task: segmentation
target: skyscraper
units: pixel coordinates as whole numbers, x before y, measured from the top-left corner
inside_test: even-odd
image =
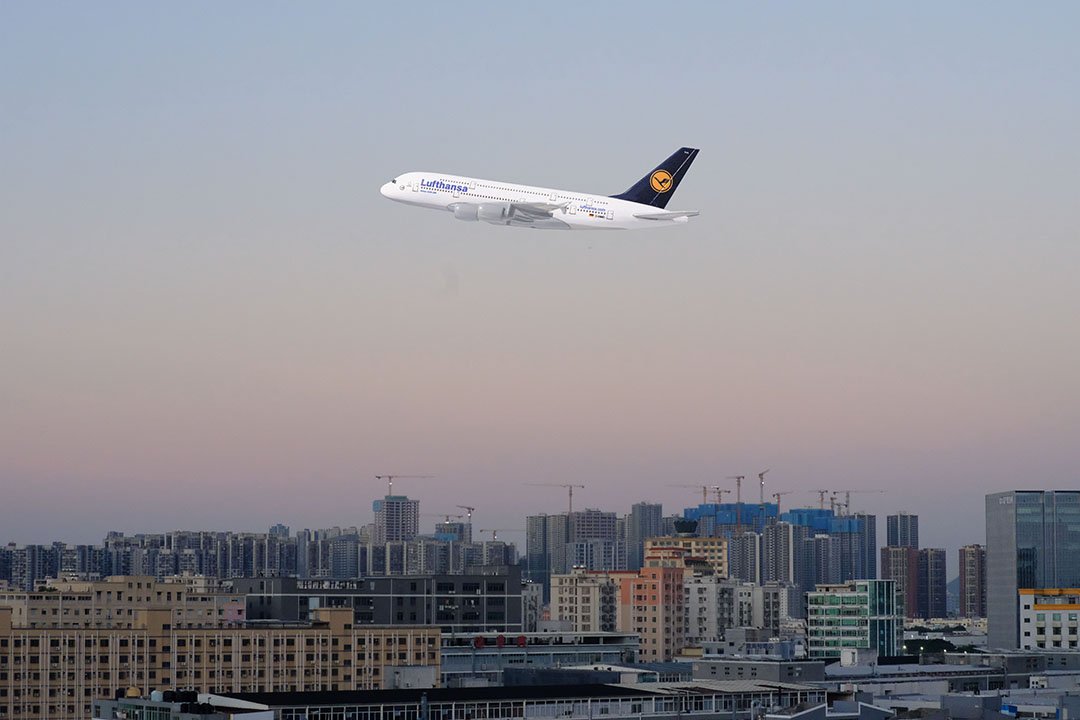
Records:
[[[374,501],[373,506],[375,518],[375,533],[374,542],[382,543],[413,540],[419,533],[419,501],[411,500],[406,496],[399,496],[387,495],[383,499]]]
[[[918,516],[913,514],[899,513],[900,514],[887,516],[887,546],[919,548]]]
[[[981,618],[986,617],[986,549],[981,545],[974,544],[962,547],[959,551],[959,579],[960,583],[959,598],[959,613],[961,617],[968,617]]]
[[[946,588],[947,584],[946,567],[946,550],[937,548],[924,548],[918,550],[918,569],[917,616],[924,619],[946,617]]]
[[[637,570],[641,568],[643,563],[645,540],[651,537],[657,537],[662,535],[662,504],[640,502],[633,505],[627,523],[627,570]]]
[[[863,556],[862,569],[863,573],[861,577],[852,579],[875,579],[877,575],[877,552],[876,515],[864,513],[858,513],[853,516],[861,521],[862,547]]]
[[[887,546],[881,549],[881,580],[892,580],[896,591],[901,598],[902,605],[899,609],[906,618],[913,618],[918,616],[918,589],[919,585],[918,550],[905,546]]]
[[[1018,593],[1020,589],[1056,589],[1080,587],[1080,491],[1009,491],[987,495],[985,500],[986,518],[986,564],[988,643],[989,648],[1017,648],[1020,640]]]

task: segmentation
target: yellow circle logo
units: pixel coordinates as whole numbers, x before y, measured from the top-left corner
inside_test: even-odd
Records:
[[[667,192],[671,189],[672,181],[672,176],[667,170],[657,170],[650,176],[650,184],[653,190],[659,193],[663,193]]]

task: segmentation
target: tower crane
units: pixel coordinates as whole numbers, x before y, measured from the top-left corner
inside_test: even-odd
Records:
[[[535,486],[558,487],[566,488],[568,491],[568,512],[573,513],[572,507],[573,491],[575,488],[584,489],[585,485],[581,484],[563,483],[527,483],[525,484]]]
[[[716,494],[716,502],[718,505],[722,504],[723,495],[732,492],[732,490],[720,487],[718,485],[711,488]]]
[[[764,476],[770,471],[767,468],[766,470],[759,472],[757,476],[759,480],[760,490],[760,503],[763,508],[765,501],[765,481]]]
[[[474,507],[462,505],[456,505],[456,507],[466,510],[467,516],[467,522],[471,524],[472,515],[476,508]]]
[[[702,493],[702,505],[707,504],[707,493],[710,488],[710,486],[703,484],[669,484],[666,486],[670,487],[689,488],[700,489]]]
[[[780,498],[785,495],[793,493],[795,491],[783,491],[779,492],[776,492],[771,495],[775,500],[777,507],[777,517],[779,520],[780,512]]]
[[[491,541],[497,541],[497,534],[500,532],[525,532],[520,529],[503,529],[483,529],[479,531],[482,533],[491,533],[492,535]]]
[[[862,494],[884,494],[886,490],[837,490],[832,492],[837,493],[844,493],[844,500],[842,504],[839,501],[835,504],[843,506],[845,514],[850,514],[850,498],[851,494],[859,493]]]
[[[737,475],[733,476],[728,476],[728,479],[736,479],[736,530],[737,534],[741,534],[742,529],[741,526],[741,485],[742,481],[747,476],[743,475]]]
[[[426,479],[434,476],[428,475],[414,475],[392,474],[375,475],[376,480],[386,480],[388,489],[387,491],[387,495],[393,495],[392,488],[394,479]]]
[[[819,497],[819,506],[821,510],[824,510],[825,504],[825,496],[831,491],[824,489],[818,489],[809,492],[814,492],[818,493]]]

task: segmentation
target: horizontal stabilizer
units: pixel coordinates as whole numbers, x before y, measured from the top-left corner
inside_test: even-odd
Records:
[[[687,218],[694,217],[700,215],[699,211],[671,211],[669,212],[643,213],[632,215],[637,219],[661,221],[680,221],[685,222]]]

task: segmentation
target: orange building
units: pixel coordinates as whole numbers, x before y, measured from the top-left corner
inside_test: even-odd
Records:
[[[687,549],[674,547],[653,547],[646,553],[643,567],[635,574],[620,574],[620,597],[618,625],[620,631],[637,633],[640,637],[639,660],[643,662],[669,661],[681,651],[685,640],[684,595],[683,578],[686,571],[685,561]]]

